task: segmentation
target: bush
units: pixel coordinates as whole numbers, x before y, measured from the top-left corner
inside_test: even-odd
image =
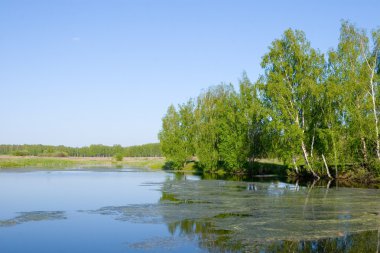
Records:
[[[28,150],[17,150],[13,152],[12,151],[12,155],[17,156],[28,156],[29,154]]]
[[[45,152],[38,155],[38,156],[43,157],[68,157],[68,153],[66,152],[62,152],[58,151],[58,152],[47,153]]]
[[[68,157],[68,153],[64,152],[55,152],[55,154],[54,152],[52,156],[55,157]]]
[[[378,159],[374,159],[370,162],[369,169],[375,176],[380,177],[380,161]]]
[[[123,154],[119,153],[117,153],[116,155],[115,153],[114,159],[117,161],[122,161],[124,157]]]

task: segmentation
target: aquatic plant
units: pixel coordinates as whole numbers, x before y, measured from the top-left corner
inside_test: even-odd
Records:
[[[117,220],[141,223],[165,223],[171,235],[178,235],[197,240],[202,248],[217,248],[229,251],[258,251],[262,249],[279,247],[280,242],[291,245],[299,243],[303,241],[305,245],[315,242],[325,241],[330,238],[349,238],[349,235],[366,231],[377,231],[380,227],[380,196],[379,191],[374,189],[324,188],[313,185],[306,187],[282,183],[256,183],[210,180],[167,180],[161,187],[162,195],[160,201],[155,204],[148,204],[106,207],[90,212],[105,215],[114,215]]]

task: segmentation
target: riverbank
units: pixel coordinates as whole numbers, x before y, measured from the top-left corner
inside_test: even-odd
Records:
[[[170,165],[164,157],[124,157],[122,161],[117,161],[111,157],[49,157],[27,156],[18,156],[0,155],[0,169],[5,168],[11,169],[14,168],[37,168],[52,169],[56,168],[60,169],[73,168],[108,167],[129,167],[146,168],[154,170],[162,170],[171,171]],[[287,174],[287,167],[281,164],[279,161],[271,159],[264,159],[256,161],[251,171],[239,173],[228,173],[221,171],[210,173],[203,172],[198,167],[196,163],[192,162],[188,163],[182,170],[174,170],[179,173],[194,173],[200,175],[205,179],[214,179],[244,181],[249,181],[255,178],[276,177],[286,178],[291,183],[298,182],[312,182],[313,178],[305,178],[293,177]],[[339,175],[338,179],[333,180],[342,186],[359,188],[363,187],[368,188],[380,188],[380,178],[377,177],[361,169],[359,173],[355,173],[348,171]],[[329,179],[325,179],[320,181],[327,183]]]
[[[81,167],[104,166],[108,167],[123,166],[143,167],[153,169],[160,169],[164,167],[165,163],[165,158],[161,157],[124,157],[122,161],[117,161],[111,157],[48,157],[26,156],[10,156],[4,155],[0,157],[0,168],[23,168],[27,167],[34,168],[60,168]]]

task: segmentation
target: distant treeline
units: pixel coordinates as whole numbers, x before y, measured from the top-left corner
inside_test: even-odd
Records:
[[[123,147],[120,145],[107,146],[105,145],[93,145],[82,147],[70,147],[59,145],[61,146],[41,145],[0,145],[0,154],[5,155],[28,156],[28,155],[35,156],[48,156],[63,157],[67,156],[80,157],[112,157],[116,155],[122,155],[126,157],[161,157],[160,143],[150,143],[152,144],[147,144],[135,146]]]
[[[324,54],[312,47],[302,31],[289,29],[285,31],[281,38],[274,40],[271,44],[261,63],[264,73],[256,82],[251,82],[245,74],[241,78],[237,92],[232,85],[222,84],[208,89],[196,98],[178,106],[170,106],[162,122],[162,128],[159,134],[163,154],[179,168],[184,166],[187,161],[197,159],[204,170],[214,171],[222,169],[233,172],[249,168],[257,158],[278,158],[285,162],[297,174],[309,174],[315,177],[323,176],[330,177],[348,169],[357,173],[380,173],[380,150],[379,125],[380,95],[379,91],[380,75],[380,29],[375,30],[369,35],[348,22],[342,22],[338,46]]]

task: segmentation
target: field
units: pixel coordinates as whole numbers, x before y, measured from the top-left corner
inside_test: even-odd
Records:
[[[0,156],[0,168],[24,168],[28,167],[43,168],[65,168],[80,167],[103,166],[110,167],[121,166],[125,166],[142,167],[154,169],[162,169],[165,163],[165,159],[161,157],[126,157],[121,161],[117,161],[111,157],[64,157],[60,158],[52,157],[46,157],[26,156],[22,157],[14,156],[4,156]]]

